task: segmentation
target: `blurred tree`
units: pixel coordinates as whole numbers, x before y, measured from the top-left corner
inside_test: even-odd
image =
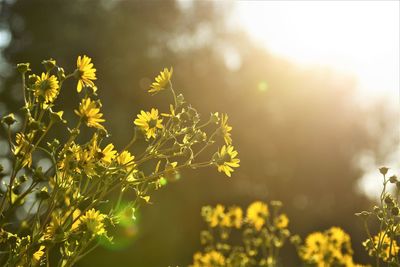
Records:
[[[247,204],[256,199],[278,199],[283,200],[294,231],[302,234],[334,225],[341,226],[353,235],[355,245],[365,238],[353,213],[366,207],[368,201],[354,190],[361,171],[354,166],[354,159],[366,149],[375,151],[379,144],[378,136],[370,136],[366,128],[366,122],[370,115],[355,104],[354,93],[355,84],[352,80],[324,69],[301,70],[292,64],[274,56],[255,44],[242,32],[236,29],[228,19],[231,6],[229,2],[181,1],[143,1],[47,0],[27,1],[1,1],[1,36],[11,37],[3,53],[0,99],[3,103],[0,115],[16,109],[22,98],[14,89],[19,81],[12,69],[17,62],[32,62],[34,71],[39,71],[41,59],[52,57],[73,71],[76,56],[83,54],[93,57],[100,79],[97,83],[104,107],[108,126],[115,135],[114,142],[118,145],[126,142],[133,130],[133,119],[138,110],[156,106],[166,107],[162,95],[150,98],[145,90],[153,77],[162,67],[174,66],[174,84],[203,113],[213,111],[227,112],[230,116],[234,139],[242,160],[241,167],[231,179],[207,171],[182,173],[182,180],[159,192],[152,205],[144,208],[138,222],[139,232],[125,248],[100,248],[82,261],[78,266],[136,266],[147,267],[186,265],[191,261],[192,254],[199,246],[198,234],[202,227],[199,212],[202,205],[221,202],[227,204]],[[70,83],[70,89],[61,93],[71,96],[69,102],[63,104],[69,112],[66,116],[74,116],[71,111],[76,107],[75,85]],[[292,250],[290,256],[285,258],[286,266],[294,266],[296,261]],[[358,258],[365,258],[365,254],[358,254]]]

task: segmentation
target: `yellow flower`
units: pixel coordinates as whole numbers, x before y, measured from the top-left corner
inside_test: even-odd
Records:
[[[230,145],[232,144],[232,140],[230,131],[232,130],[232,127],[227,124],[228,116],[227,114],[222,114],[221,117],[221,123],[220,127],[222,134],[223,137],[226,144],[226,145]]]
[[[225,207],[219,204],[210,212],[208,220],[211,228],[212,227],[213,228],[219,225],[222,221],[225,216],[225,215],[224,211]]]
[[[162,129],[163,127],[162,123],[162,119],[159,119],[158,113],[157,109],[152,108],[150,112],[146,112],[142,110],[141,112],[142,113],[137,115],[137,119],[135,119],[134,124],[138,126],[145,132],[146,136],[148,139],[152,137],[155,138],[157,129]]]
[[[274,222],[275,220],[275,226],[280,229],[288,228],[287,227],[289,223],[289,220],[287,216],[285,215],[287,214],[282,214],[280,215],[276,218],[275,218]]]
[[[229,145],[228,146],[224,145],[219,152],[216,153],[215,162],[218,168],[219,173],[220,172],[224,172],[228,177],[231,177],[231,172],[233,172],[233,168],[239,167],[239,163],[240,161],[237,157],[238,153],[239,152],[235,151],[233,146]]]
[[[221,224],[221,226],[228,227],[234,227],[238,229],[241,227],[242,223],[243,216],[243,212],[241,208],[233,206],[234,207],[230,207],[228,211],[223,217]]]
[[[164,68],[164,70],[160,72],[160,74],[156,77],[154,82],[152,83],[148,92],[151,93],[157,93],[160,91],[165,89],[171,78],[173,71],[172,67],[169,71],[167,68]]]
[[[16,136],[15,143],[16,141],[16,146],[14,150],[14,154],[22,159],[22,167],[26,166],[30,167],[32,163],[32,154],[30,150],[30,146],[32,145],[31,139],[32,141],[33,134],[30,134],[26,135],[22,133],[17,133]]]
[[[220,252],[213,250],[211,251],[203,254],[199,252],[195,253],[193,257],[194,261],[192,266],[191,264],[191,267],[219,267],[226,266],[226,262],[225,258]]]
[[[98,149],[96,156],[99,159],[104,163],[106,164],[110,164],[113,159],[114,159],[117,152],[114,150],[114,146],[113,144],[109,144],[102,150]]]
[[[91,63],[91,58],[90,58],[85,55],[83,57],[79,56],[77,60],[77,73],[78,77],[77,92],[81,92],[82,88],[85,86],[93,88],[95,87],[95,85],[92,80],[96,80],[96,70],[93,66],[93,63]]]
[[[80,227],[84,227],[94,235],[102,235],[106,234],[106,230],[103,222],[106,217],[106,215],[102,214],[94,209],[90,209],[92,210],[88,210],[85,214],[80,217],[78,226],[79,225]]]
[[[246,218],[249,223],[255,227],[255,229],[259,231],[265,223],[266,219],[269,215],[269,213],[268,206],[264,203],[260,201],[257,201],[248,206]]]
[[[40,260],[44,254],[44,251],[43,251],[45,248],[45,246],[40,246],[39,250],[38,250],[33,254],[33,258],[36,262],[40,261]]]
[[[42,73],[41,76],[37,76],[37,79],[33,87],[34,87],[34,94],[37,100],[40,96],[44,98],[45,103],[53,103],[56,98],[59,92],[59,83],[57,79],[54,75],[49,76],[49,74],[47,73]]]
[[[103,127],[100,123],[106,121],[102,118],[103,114],[101,113],[97,103],[89,98],[84,98],[81,102],[79,106],[79,110],[75,110],[76,114],[81,117],[88,127],[92,127],[100,129],[105,130],[104,125]]]
[[[386,234],[383,232],[381,232],[372,238],[374,243],[373,245],[374,249],[370,248],[368,252],[372,257],[376,251],[377,250],[381,250],[377,252],[379,257],[380,258],[385,261],[389,261],[392,257],[396,257],[398,254],[400,250],[400,248],[397,243],[396,240],[392,239]],[[362,244],[365,246],[368,241],[368,240]]]

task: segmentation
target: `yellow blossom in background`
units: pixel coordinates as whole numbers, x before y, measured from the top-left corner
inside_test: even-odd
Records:
[[[228,145],[229,146],[224,145],[218,153],[217,151],[216,159],[216,163],[219,172],[223,172],[229,177],[231,177],[231,172],[233,172],[233,168],[235,168],[239,167],[240,160],[237,158],[238,152],[234,150],[234,146]]]
[[[332,266],[347,266],[345,267],[361,266],[354,263],[352,258],[353,252],[351,244],[350,236],[338,227],[331,227],[330,229],[324,232],[316,232],[308,235],[303,246],[300,247],[299,254],[302,260],[308,263],[319,267]]]
[[[219,204],[211,211],[210,215],[209,220],[210,227],[217,227],[223,219],[225,215],[224,211],[225,209],[225,207]]]
[[[243,214],[242,208],[234,206],[232,207],[229,208],[229,209],[223,217],[221,224],[221,226],[228,227],[234,227],[238,229],[242,226]]]
[[[140,111],[142,112],[136,116],[138,117],[134,120],[134,124],[141,128],[145,133],[145,134],[148,139],[152,137],[155,138],[157,129],[162,129],[163,127],[162,123],[162,119],[159,119],[158,113],[157,109],[152,108],[150,112]]]
[[[168,84],[172,76],[173,71],[172,67],[169,71],[167,68],[164,68],[164,70],[160,72],[160,74],[156,77],[154,82],[151,85],[149,90],[147,91],[150,93],[157,93],[160,91],[165,89],[165,88]]]
[[[280,229],[283,229],[288,227],[289,221],[289,220],[286,214],[281,214],[276,218],[275,218],[274,222],[276,227]]]
[[[106,217],[106,215],[102,214],[94,209],[89,209],[85,214],[80,217],[79,221],[79,225],[80,227],[84,226],[84,229],[86,229],[92,233],[94,235],[102,235],[106,234],[106,230],[103,222]]]
[[[249,205],[247,209],[246,219],[249,223],[255,227],[255,229],[259,231],[265,223],[266,219],[269,215],[269,213],[268,206],[264,203],[260,201],[256,201]]]
[[[40,246],[40,247],[33,255],[33,259],[38,262],[43,257],[44,253],[45,246]]]
[[[56,98],[59,92],[59,83],[56,77],[53,75],[50,76],[48,73],[42,73],[41,76],[36,76],[37,78],[36,82],[34,84],[34,94],[37,100],[41,95],[46,103],[53,103]]]
[[[92,127],[104,130],[106,129],[100,124],[105,121],[102,117],[103,117],[103,114],[101,113],[97,103],[89,98],[84,98],[81,102],[79,106],[79,109],[74,111],[76,114],[81,117],[88,127]]]
[[[195,253],[193,257],[193,265],[190,266],[192,267],[221,267],[226,266],[226,260],[224,256],[219,252],[214,250],[211,251],[203,254],[199,252]]]
[[[77,72],[78,78],[77,91],[80,92],[84,86],[87,86],[96,89],[93,91],[97,91],[97,87],[95,88],[95,83],[94,85],[93,80],[96,80],[96,70],[93,66],[93,63],[91,63],[91,58],[90,58],[85,55],[83,57],[79,56],[77,59]]]
[[[226,145],[230,145],[232,144],[232,140],[230,131],[232,130],[232,127],[227,124],[228,116],[227,114],[222,114],[221,117],[221,125],[220,125],[223,137],[226,144]]]

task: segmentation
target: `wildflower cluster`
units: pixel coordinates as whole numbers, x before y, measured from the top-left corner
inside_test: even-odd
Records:
[[[222,205],[218,205],[214,207],[206,206],[202,208],[202,216],[208,226],[209,229],[201,232],[201,242],[204,247],[204,252],[198,252],[194,254],[192,267],[210,267],[229,266],[233,267],[268,266],[277,266],[279,252],[291,234],[288,229],[289,219],[285,214],[280,212],[283,203],[276,201],[272,201],[269,205],[260,201],[256,201],[248,206],[246,213],[239,207],[233,206],[226,208]],[[233,242],[241,236],[241,242],[237,244]]]
[[[350,236],[338,227],[333,227],[323,232],[315,232],[308,235],[305,240],[304,244],[300,244],[299,240],[297,236],[292,239],[297,247],[298,253],[302,261],[308,266],[324,267],[327,266],[334,266],[353,267],[362,266],[353,262],[353,253]]]
[[[376,266],[380,266],[382,262],[390,265],[387,266],[400,266],[400,249],[399,245],[400,239],[400,204],[399,200],[400,182],[395,174],[387,178],[388,168],[383,167],[379,169],[383,177],[383,187],[379,201],[379,206],[374,206],[372,211],[363,211],[355,215],[359,216],[362,219],[368,238],[363,244],[369,255],[375,258]],[[372,235],[368,224],[368,219],[375,219],[379,225],[378,234]],[[390,184],[394,185],[396,191],[395,195],[389,192],[388,187]]]
[[[99,245],[101,241],[113,242],[112,229],[135,220],[135,214],[139,206],[149,202],[152,191],[178,179],[180,170],[211,166],[229,176],[239,164],[238,152],[233,148],[227,114],[212,113],[207,121],[201,122],[199,113],[180,94],[176,95],[171,82],[172,70],[165,69],[155,80],[148,91],[153,94],[168,90],[174,99],[168,112],[160,113],[156,107],[132,117],[131,125],[133,133],[131,141],[121,150],[107,140],[109,135],[105,125],[105,118],[101,110],[102,104],[97,95],[96,72],[91,57],[79,56],[76,63],[76,69],[69,74],[52,59],[43,61],[44,73],[33,74],[28,63],[18,64],[17,69],[21,73],[24,104],[20,115],[11,114],[1,117],[6,131],[10,151],[9,160],[13,163],[10,168],[0,167],[1,178],[0,211],[0,266],[31,266],[44,265],[71,266]],[[70,79],[75,79],[73,85],[80,100],[75,109],[69,122],[63,118],[64,110],[59,110],[60,92],[70,85]],[[65,132],[61,141],[53,138],[57,129]],[[213,154],[206,150],[220,142],[221,147]],[[142,143],[137,145],[139,139]]]

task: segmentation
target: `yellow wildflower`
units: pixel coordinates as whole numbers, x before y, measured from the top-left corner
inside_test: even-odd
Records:
[[[106,121],[102,118],[103,114],[101,113],[97,103],[89,98],[84,98],[81,102],[79,106],[79,110],[75,110],[76,114],[81,117],[88,127],[92,127],[100,129],[105,130],[104,125],[103,127],[100,123]]]
[[[94,235],[102,235],[106,234],[106,230],[103,222],[106,217],[106,215],[102,214],[94,209],[90,209],[92,210],[88,210],[85,214],[80,217],[78,226],[79,225],[80,227],[84,227]]]
[[[149,90],[147,91],[150,93],[157,93],[160,91],[165,89],[165,88],[168,84],[171,78],[173,71],[172,67],[169,71],[167,68],[164,68],[164,70],[160,72],[160,74],[156,77],[154,82],[151,85]]]
[[[145,132],[146,136],[148,139],[152,137],[155,138],[157,129],[162,129],[163,127],[162,123],[162,119],[159,119],[158,113],[157,109],[152,108],[150,112],[141,111],[141,114],[138,114],[136,120],[135,118],[134,124],[138,126]]]
[[[93,66],[93,63],[91,63],[91,58],[90,58],[85,55],[83,57],[79,56],[77,60],[77,72],[78,78],[77,91],[80,92],[85,85],[94,89],[95,87],[95,83],[94,85],[93,80],[96,80],[96,70]],[[97,90],[97,88],[93,91]]]
[[[238,229],[241,227],[242,223],[243,216],[243,212],[241,208],[233,206],[229,208],[228,212],[224,215],[222,220],[221,225],[225,227],[234,227]]]
[[[193,257],[194,261],[192,266],[191,264],[191,267],[221,267],[226,266],[226,262],[225,258],[220,252],[213,250],[211,251],[203,254],[199,252],[195,253]]]
[[[226,144],[226,145],[230,145],[232,144],[232,140],[230,131],[232,130],[232,127],[227,124],[228,116],[227,114],[222,114],[221,117],[221,123],[220,127],[222,134],[223,137]]]
[[[42,73],[41,76],[37,76],[37,79],[33,87],[34,87],[34,94],[37,100],[40,96],[44,98],[45,103],[53,103],[56,98],[59,92],[59,84],[57,78],[53,75],[50,76],[48,73]]]
[[[114,159],[117,152],[114,150],[114,146],[113,144],[109,144],[102,150],[98,149],[96,156],[99,159],[104,163],[106,164],[110,164],[113,159]]]
[[[233,172],[233,168],[239,167],[239,163],[240,161],[237,157],[238,153],[239,152],[235,151],[233,146],[229,145],[228,146],[224,145],[219,152],[216,153],[215,163],[216,163],[219,172],[223,172],[229,177],[231,177],[231,172]]]
[[[255,229],[259,231],[265,223],[266,219],[269,215],[269,213],[268,206],[264,203],[260,201],[256,201],[251,204],[247,209],[247,213],[246,218],[249,223],[255,227]]]
[[[210,225],[210,227],[214,227],[213,228],[219,225],[222,221],[225,215],[224,211],[225,207],[219,204],[213,209],[212,210],[208,219],[208,221]]]
[[[280,229],[283,229],[288,227],[289,221],[288,216],[287,218],[286,214],[282,214],[280,215],[276,218],[275,219],[275,226]]]
[[[39,260],[40,262],[40,260],[44,254],[44,251],[43,251],[45,248],[45,246],[40,246],[39,250],[36,251],[33,255],[33,259],[38,262]]]
[[[30,149],[31,144],[32,134],[24,135],[26,134],[21,133],[17,133],[15,138],[16,146],[14,150],[14,154],[22,158],[22,167],[26,166],[30,167],[32,163],[32,155]]]
[[[374,255],[375,251],[379,250],[378,255],[381,259],[385,261],[389,261],[392,257],[396,257],[399,254],[400,248],[396,241],[396,240],[390,238],[386,233],[382,232],[380,232],[380,233],[373,237],[373,250],[371,247],[368,252],[371,256]],[[370,240],[368,240],[362,244],[362,245],[366,246],[366,243]]]

